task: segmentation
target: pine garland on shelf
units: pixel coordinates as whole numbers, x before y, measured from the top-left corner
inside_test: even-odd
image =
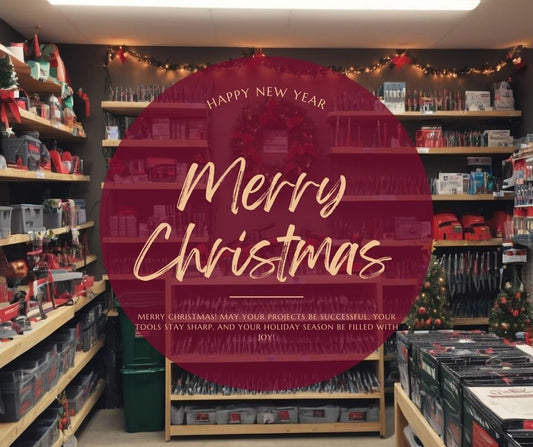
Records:
[[[451,316],[449,302],[449,295],[446,272],[442,263],[436,256],[432,255],[424,281],[415,301],[407,316],[407,327],[410,331],[419,330],[435,330],[447,328],[451,326]]]

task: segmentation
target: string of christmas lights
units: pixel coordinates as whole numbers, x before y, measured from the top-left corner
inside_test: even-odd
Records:
[[[348,75],[355,75],[379,71],[387,67],[391,69],[401,68],[405,65],[410,65],[428,76],[446,78],[459,78],[474,75],[482,75],[489,76],[507,67],[511,67],[518,72],[523,71],[527,66],[522,57],[523,46],[519,45],[506,52],[505,56],[492,65],[487,64],[477,67],[473,66],[441,68],[436,68],[431,65],[418,62],[416,58],[410,55],[407,50],[397,50],[395,54],[383,57],[369,66],[328,66],[331,70]],[[182,63],[175,63],[168,60],[164,61],[159,60],[152,56],[143,54],[122,44],[121,46],[109,48],[106,54],[104,66],[108,68],[109,62],[118,57],[124,64],[129,57],[163,70],[195,72],[208,67],[210,64]],[[256,58],[265,56],[262,50],[251,48],[242,51],[244,57]]]

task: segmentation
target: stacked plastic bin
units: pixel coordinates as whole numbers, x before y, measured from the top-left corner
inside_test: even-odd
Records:
[[[135,328],[126,315],[120,305],[118,305],[123,349],[123,365],[121,371],[122,375],[125,419],[125,428],[127,432],[158,431],[164,429],[164,357],[147,342],[141,335],[136,332]]]

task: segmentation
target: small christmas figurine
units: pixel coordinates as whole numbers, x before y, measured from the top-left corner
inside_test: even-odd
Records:
[[[446,272],[440,260],[433,255],[430,260],[426,276],[416,299],[407,316],[407,326],[410,331],[419,330],[436,330],[450,327],[450,314],[448,289]]]
[[[523,291],[523,286],[519,278],[517,266],[513,265],[507,268],[512,268],[510,277],[510,281],[505,282],[495,301],[489,317],[489,329],[497,335],[511,341],[515,341],[517,332],[527,331],[531,326],[530,301],[528,298],[527,293]]]

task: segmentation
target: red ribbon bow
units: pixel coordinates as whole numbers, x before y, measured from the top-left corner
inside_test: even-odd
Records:
[[[5,125],[5,129],[9,129],[9,124],[7,112],[10,111],[16,122],[20,123],[21,119],[18,105],[14,97],[14,92],[7,90],[0,90],[0,118],[1,122]]]
[[[86,117],[89,117],[90,115],[90,101],[88,95],[80,89],[78,93],[78,95],[85,103],[85,109],[86,109],[85,113]]]

